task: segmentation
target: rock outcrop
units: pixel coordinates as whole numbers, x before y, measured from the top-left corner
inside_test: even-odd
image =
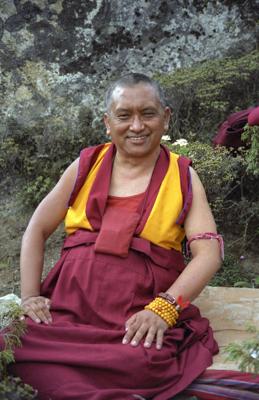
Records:
[[[102,98],[104,89],[110,80],[130,70],[145,72],[151,75],[157,72],[167,73],[177,68],[191,65],[195,62],[225,56],[238,56],[256,48],[256,1],[228,1],[138,0],[130,1],[122,0],[2,0],[0,6],[0,52],[1,82],[0,137],[8,135],[10,128],[10,120],[16,122],[16,127],[31,127],[60,118],[72,131],[77,129],[79,115],[82,108],[92,108],[95,116],[102,112]],[[95,124],[99,120],[95,117]]]

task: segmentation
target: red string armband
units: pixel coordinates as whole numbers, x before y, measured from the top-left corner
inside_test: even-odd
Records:
[[[202,239],[216,240],[219,242],[221,255],[222,260],[224,260],[224,243],[222,235],[214,233],[215,232],[204,232],[206,233],[201,233],[191,236],[186,245],[186,252],[188,257],[190,254],[190,244],[193,242],[191,241]]]

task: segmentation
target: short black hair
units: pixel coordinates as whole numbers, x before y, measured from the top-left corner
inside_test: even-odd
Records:
[[[137,73],[131,72],[121,77],[112,83],[108,88],[106,92],[105,99],[105,106],[107,111],[108,111],[112,102],[112,98],[114,90],[118,87],[131,87],[135,85],[143,83],[149,85],[154,88],[160,102],[163,107],[166,107],[167,103],[165,97],[165,95],[161,87],[158,82],[157,82],[146,75],[141,73]]]

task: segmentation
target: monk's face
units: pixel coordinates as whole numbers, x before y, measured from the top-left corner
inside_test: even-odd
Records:
[[[112,100],[109,112],[105,115],[104,119],[107,130],[107,134],[111,136],[111,140],[116,146],[118,152],[125,157],[145,157],[155,152],[159,152],[161,137],[168,128],[170,113],[170,109],[161,105],[157,94],[154,88],[150,85],[141,83],[130,87],[116,87],[113,93]]]

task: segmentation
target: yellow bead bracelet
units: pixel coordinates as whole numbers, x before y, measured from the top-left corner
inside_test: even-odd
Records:
[[[175,306],[163,298],[159,297],[157,297],[147,305],[145,307],[146,310],[150,310],[157,314],[158,315],[167,323],[169,327],[173,327],[176,323],[179,316],[179,314]]]

